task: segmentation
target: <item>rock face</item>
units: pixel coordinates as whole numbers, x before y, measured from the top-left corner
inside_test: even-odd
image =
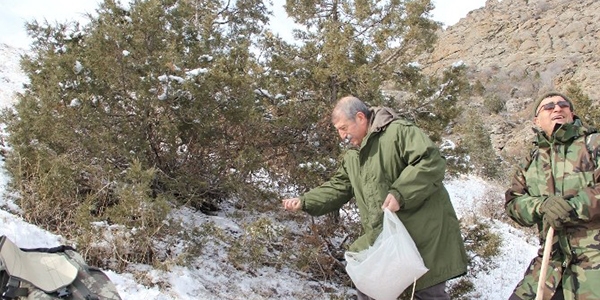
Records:
[[[440,33],[439,46],[427,59],[427,67],[429,71],[435,72],[457,61],[463,61],[483,75],[491,73],[502,73],[507,77],[539,79],[542,88],[554,87],[559,88],[570,80],[575,80],[593,98],[599,98],[600,92],[594,88],[600,81],[600,48],[597,44],[600,40],[600,2],[593,0],[572,1],[568,0],[488,0],[485,7],[472,11],[455,25]]]
[[[470,67],[470,80],[481,82],[488,92],[492,93],[504,101],[506,110],[499,115],[490,116],[488,124],[492,137],[492,141],[498,153],[505,157],[517,154],[531,136],[531,104],[541,91],[552,89],[564,91],[571,82],[576,83],[598,106],[600,97],[600,41],[600,1],[594,0],[487,0],[485,7],[472,11],[456,24],[439,33],[437,46],[433,52],[419,58],[427,73],[437,73],[460,60]],[[482,101],[482,99],[469,99],[473,102]]]

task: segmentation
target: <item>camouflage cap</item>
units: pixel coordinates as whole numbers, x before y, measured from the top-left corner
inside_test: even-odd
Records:
[[[572,103],[571,99],[562,93],[554,91],[551,91],[544,94],[535,102],[535,106],[533,108],[533,113],[534,117],[537,116],[538,108],[540,104],[544,99],[555,96],[560,96],[570,104],[570,107],[571,111],[574,111],[573,103]]]

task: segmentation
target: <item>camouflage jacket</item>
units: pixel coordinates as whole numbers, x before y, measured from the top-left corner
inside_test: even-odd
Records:
[[[543,132],[537,132],[534,151],[517,170],[513,178],[511,187],[507,190],[505,208],[509,217],[521,225],[529,227],[536,225],[540,234],[540,247],[537,257],[533,259],[523,279],[517,286],[515,293],[523,299],[534,299],[537,288],[538,275],[540,269],[546,230],[542,223],[542,216],[539,210],[540,204],[550,196],[556,195],[563,196],[574,209],[575,214],[565,224],[565,228],[555,232],[551,259],[546,280],[546,291],[543,299],[550,299],[557,287],[561,284],[566,299],[600,299],[600,154],[600,134],[593,129],[587,127],[576,117],[574,122],[560,126],[550,138]]]

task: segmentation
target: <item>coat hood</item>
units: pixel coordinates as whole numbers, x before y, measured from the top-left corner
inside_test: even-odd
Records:
[[[397,115],[392,109],[385,107],[375,107],[370,109],[371,113],[369,132],[379,132],[387,126],[387,125],[399,117]]]

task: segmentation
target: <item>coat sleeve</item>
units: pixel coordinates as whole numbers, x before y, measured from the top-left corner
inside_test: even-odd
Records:
[[[541,222],[542,218],[539,209],[546,196],[533,196],[528,193],[526,178],[524,177],[525,167],[521,166],[517,170],[512,180],[511,187],[505,192],[505,211],[510,218],[522,226],[530,227]],[[528,158],[526,166],[529,166],[531,158]]]
[[[600,220],[600,134],[594,134],[590,136],[589,146],[591,150],[589,151],[594,154],[590,156],[590,160],[595,160],[590,163],[594,163],[593,179],[593,183],[590,185],[576,192],[573,197],[569,199],[569,203],[573,206],[577,215],[577,219],[575,223],[579,221],[587,222]]]
[[[420,128],[410,125],[408,126],[402,126],[399,130],[398,144],[396,146],[403,160],[406,164],[406,168],[401,172],[399,176],[392,184],[389,192],[394,195],[403,209],[410,209],[421,206],[424,200],[439,189],[444,178],[446,165],[445,159],[441,155],[438,148],[424,132]]]
[[[317,187],[312,189],[300,197],[302,204],[302,210],[314,216],[320,216],[339,209],[353,197],[351,183],[343,163],[342,164],[330,180]]]

